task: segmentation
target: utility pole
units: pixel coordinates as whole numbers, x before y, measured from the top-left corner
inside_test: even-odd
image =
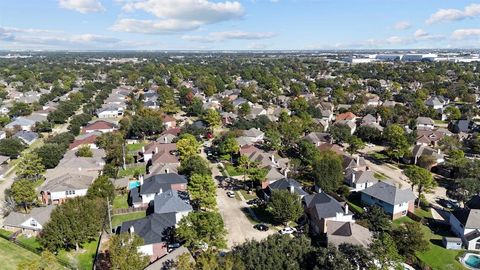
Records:
[[[109,224],[110,229],[109,234],[112,233],[113,230],[112,225],[111,215],[110,202],[108,196],[107,199],[107,209]]]
[[[122,144],[122,148],[123,162],[123,169],[126,170],[126,164],[125,149],[125,144]]]

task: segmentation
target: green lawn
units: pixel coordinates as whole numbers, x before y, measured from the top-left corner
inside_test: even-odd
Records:
[[[16,270],[18,265],[23,262],[31,260],[38,257],[38,255],[20,247],[0,237],[0,261],[2,265],[0,268],[4,270]]]
[[[432,214],[430,209],[426,210],[425,210],[421,208],[416,208],[414,212],[417,216],[419,216],[423,218],[432,218]]]
[[[5,237],[9,237],[14,233],[6,230],[0,229],[0,235],[7,236]]]
[[[68,262],[73,266],[78,268],[80,270],[88,270],[92,269],[93,263],[95,257],[97,245],[98,243],[98,239],[91,242],[83,245],[82,249],[78,251],[73,250],[69,251],[61,250],[58,255],[58,257]]]
[[[242,172],[232,165],[230,164],[225,164],[224,166],[226,170],[230,176],[238,176],[243,174]]]
[[[113,209],[126,208],[128,208],[129,207],[127,199],[128,199],[128,194],[118,194],[120,195],[116,195],[113,201]]]
[[[256,194],[254,193],[256,192],[250,192],[250,194],[245,190],[239,190],[239,191],[247,201],[253,199],[257,198]]]
[[[32,249],[40,251],[42,250],[42,247],[35,237],[29,237],[29,238],[22,235],[17,238],[17,241],[21,243],[26,246],[30,247]]]
[[[122,224],[122,222],[132,220],[138,219],[142,218],[146,216],[146,211],[139,211],[141,212],[137,212],[120,215],[116,215],[112,217],[112,227],[114,227],[114,228]]]
[[[138,151],[142,149],[142,147],[146,145],[145,143],[139,143],[135,144],[127,144],[127,150],[130,152],[134,152]]]
[[[385,180],[389,179],[386,175],[380,172],[375,172],[374,175],[374,177],[380,180]]]
[[[128,168],[124,170],[123,169],[119,171],[118,177],[123,178],[121,177],[130,176],[134,176],[136,172],[140,175],[141,174],[145,174],[146,170],[145,166],[136,166],[138,167],[134,167]]]
[[[438,270],[449,270],[453,269],[458,270],[466,269],[457,261],[457,256],[464,251],[452,250],[448,250],[441,246],[442,236],[434,234],[427,226],[422,225],[421,227],[423,232],[425,236],[429,241],[429,247],[427,251],[417,253],[417,257],[423,262],[433,269]],[[394,226],[398,226],[405,222],[415,222],[407,217],[403,217],[398,219],[393,222]]]

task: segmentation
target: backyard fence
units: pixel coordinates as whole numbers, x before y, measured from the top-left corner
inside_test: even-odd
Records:
[[[112,214],[113,216],[118,215],[126,214],[130,213],[146,211],[148,207],[149,206],[141,206],[143,207],[131,208],[126,208],[112,209]]]

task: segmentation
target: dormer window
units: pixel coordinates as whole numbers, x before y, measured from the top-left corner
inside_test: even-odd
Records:
[[[38,224],[37,224],[36,220],[32,219],[30,222],[30,225],[33,227],[37,227]]]

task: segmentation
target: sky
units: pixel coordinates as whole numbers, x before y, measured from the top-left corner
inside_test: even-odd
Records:
[[[462,48],[480,48],[480,2],[456,0],[175,0],[0,0],[0,50],[273,50],[396,49]]]

